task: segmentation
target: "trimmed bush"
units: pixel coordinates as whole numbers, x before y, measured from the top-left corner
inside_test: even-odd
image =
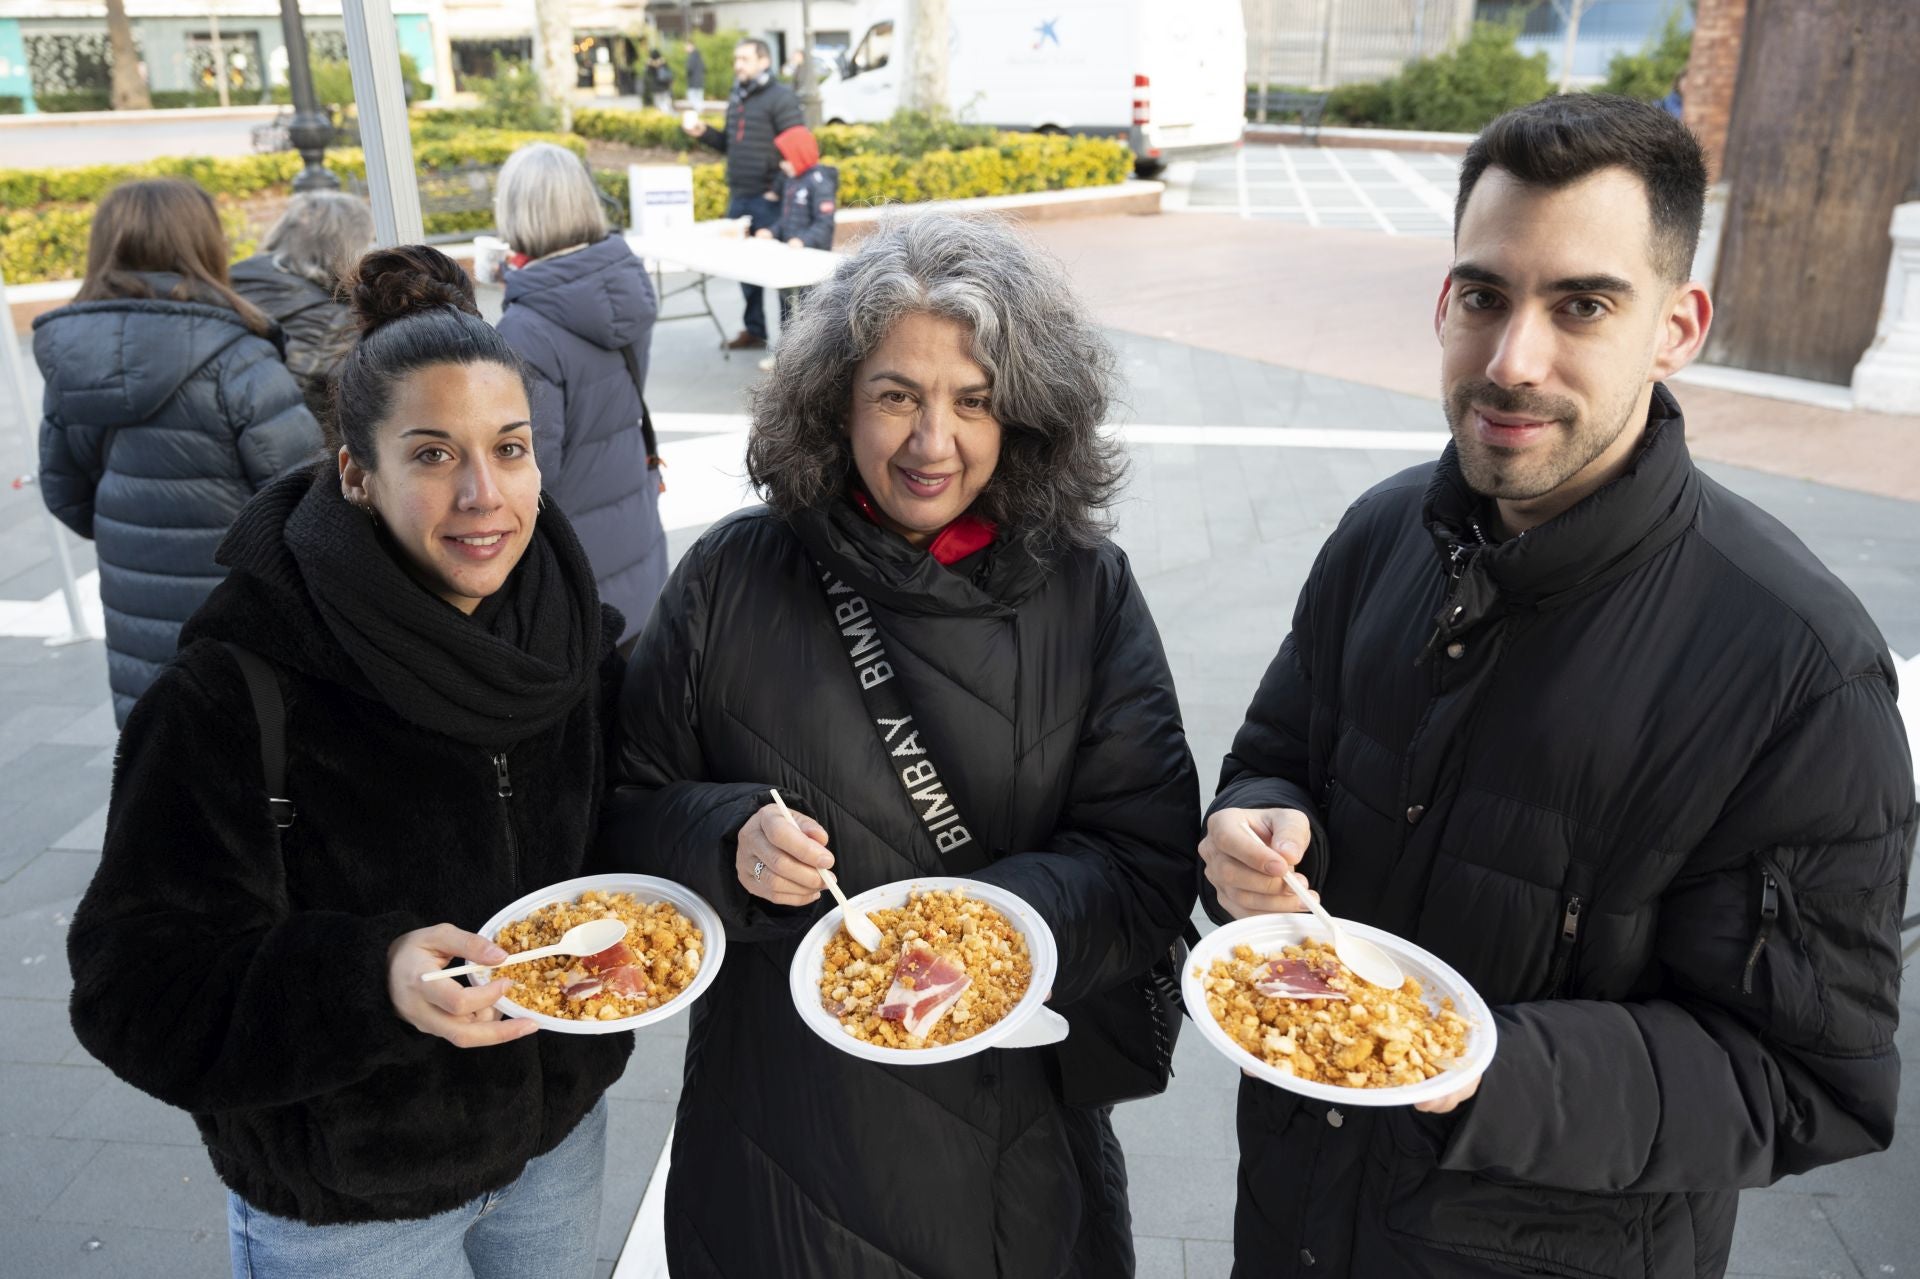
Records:
[[[1327,123],[1446,132],[1475,132],[1507,110],[1543,98],[1552,91],[1545,51],[1523,56],[1515,45],[1519,24],[1476,22],[1467,38],[1453,50],[1411,62],[1397,76],[1381,82],[1340,86],[1329,94]]]
[[[642,148],[691,152],[696,150],[715,157],[719,154],[697,143],[682,130],[679,116],[648,108],[634,110],[578,109],[573,115],[573,132],[581,137]],[[708,128],[724,128],[724,112],[708,112],[702,116]]]
[[[63,113],[111,110],[110,92],[104,89],[36,95],[36,104],[40,112],[51,113]]]
[[[1669,13],[1661,31],[1636,54],[1620,53],[1613,56],[1609,63],[1607,79],[1597,91],[1627,96],[1647,101],[1659,101],[1669,93],[1677,76],[1686,69],[1690,58],[1692,32],[1682,28],[1680,14],[1676,11]]]
[[[694,39],[705,63],[706,78],[702,94],[707,98],[725,100],[734,82],[732,66],[733,50],[741,40],[748,38],[748,33],[738,29],[729,28],[710,33],[695,32]],[[684,38],[663,40],[662,49],[665,60],[674,72],[674,93],[677,98],[685,98],[688,90],[685,69]],[[646,55],[642,53],[635,71],[636,76],[642,75]]]
[[[296,153],[231,157],[163,157],[140,164],[91,166],[69,169],[0,170],[0,265],[9,284],[73,278],[82,274],[93,205],[113,187],[127,180],[156,177],[179,177],[191,180],[216,197],[236,258],[252,252],[247,215],[239,203],[251,197],[284,193],[304,165]],[[554,141],[585,158],[586,142],[571,135],[471,129],[444,137],[415,139],[414,154],[417,168],[425,175],[471,165],[499,166],[517,148],[531,141]],[[492,225],[492,210],[433,213],[424,220],[428,235],[484,229]],[[337,148],[327,152],[327,168],[343,179],[365,179],[365,156],[356,148]]]
[[[0,94],[0,114],[23,114],[25,106],[24,96],[18,95],[10,95]]]

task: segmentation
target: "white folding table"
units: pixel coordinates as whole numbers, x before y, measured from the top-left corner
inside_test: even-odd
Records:
[[[840,260],[830,251],[793,247],[779,240],[742,237],[735,228],[705,229],[713,224],[696,224],[694,228],[644,234],[630,232],[625,236],[633,251],[659,269],[669,266],[695,273],[695,282],[675,289],[671,293],[698,292],[702,310],[665,318],[693,318],[703,314],[711,319],[721,339],[723,354],[727,336],[714,311],[707,290],[708,280],[715,277],[760,286],[775,293],[764,306],[769,330],[769,347],[778,335],[779,316],[777,290],[813,286],[829,278]],[[671,294],[662,290],[661,301]]]

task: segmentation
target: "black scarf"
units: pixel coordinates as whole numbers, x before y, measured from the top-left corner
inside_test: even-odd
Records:
[[[586,696],[594,678],[601,631],[600,605],[589,564],[569,524],[550,510],[541,515],[525,553],[500,590],[469,617],[414,580],[396,558],[400,553],[367,515],[341,496],[336,478],[324,477],[312,485],[285,521],[284,541],[326,626],[382,699],[404,720],[461,741],[489,748],[510,745],[554,726]]]

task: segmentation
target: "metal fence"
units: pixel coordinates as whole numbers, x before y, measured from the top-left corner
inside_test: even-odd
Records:
[[[1407,61],[1444,50],[1466,34],[1474,18],[1475,0],[1243,0],[1248,43],[1247,74],[1250,85],[1329,87],[1345,83],[1377,80],[1396,74]]]

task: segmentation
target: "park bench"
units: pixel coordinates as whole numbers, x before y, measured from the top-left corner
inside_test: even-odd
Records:
[[[1264,102],[1268,121],[1296,115],[1307,139],[1316,141],[1330,94],[1326,92],[1269,90],[1265,95]],[[1262,96],[1259,90],[1250,88],[1247,96],[1249,117],[1257,117]]]

